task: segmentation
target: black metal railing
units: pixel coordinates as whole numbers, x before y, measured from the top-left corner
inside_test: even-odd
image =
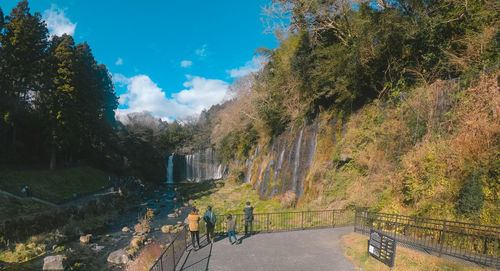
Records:
[[[187,244],[188,232],[187,227],[183,227],[176,235],[171,243],[167,245],[167,246],[159,258],[155,261],[150,270],[151,271],[175,271],[176,267],[183,255],[186,250],[188,243]]]
[[[352,226],[354,222],[354,210],[322,210],[320,211],[302,211],[284,212],[262,213],[255,213],[253,223],[253,232],[255,233],[300,230],[314,228],[323,228],[339,226]],[[227,229],[225,223],[227,215],[216,215],[217,218],[215,226],[214,233],[220,235],[227,234]],[[245,224],[244,214],[232,214],[234,219],[236,219],[236,232],[244,232]],[[200,223],[200,232],[206,232],[206,223]]]
[[[438,256],[447,255],[486,266],[500,269],[500,226],[491,226],[461,222],[435,219],[415,217],[392,214],[380,213],[357,210],[355,217],[355,231],[368,235],[371,229],[377,229],[395,237],[397,242],[405,244],[418,249],[422,249]]]

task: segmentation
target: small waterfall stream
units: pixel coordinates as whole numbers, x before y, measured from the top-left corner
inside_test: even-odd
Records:
[[[301,128],[293,131],[293,125],[282,134],[276,137],[266,146],[257,146],[252,154],[247,159],[245,162],[246,171],[245,182],[251,182],[254,189],[258,190],[260,195],[269,198],[291,191],[295,193],[298,200],[304,195],[304,183],[306,178],[308,178],[309,170],[313,163],[318,143],[318,133],[320,125],[317,118],[308,123],[305,120]]]
[[[173,153],[169,156],[167,166],[167,184],[172,184],[174,183],[173,178],[173,161],[174,153]]]
[[[302,143],[302,138],[305,126],[306,126],[304,121],[304,124],[299,134],[299,138],[298,139],[295,153],[294,164],[292,179],[292,188],[291,190],[296,193],[297,191],[297,172],[300,166],[301,151]]]

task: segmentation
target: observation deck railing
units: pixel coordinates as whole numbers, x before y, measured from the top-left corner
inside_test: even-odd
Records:
[[[492,226],[461,222],[391,214],[371,212],[358,210],[355,217],[355,226],[354,231],[369,235],[371,229],[376,229],[382,231],[395,237],[396,241],[417,249],[422,250],[440,257],[446,255],[482,265],[495,268],[500,269],[500,226]]]

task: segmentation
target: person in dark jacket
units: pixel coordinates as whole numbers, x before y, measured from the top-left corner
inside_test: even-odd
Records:
[[[228,214],[226,220],[227,229],[228,235],[229,243],[233,244],[237,242],[238,240],[235,233],[236,225],[236,218],[232,218],[234,217],[230,214]],[[232,238],[230,237],[234,237],[235,241],[233,242],[231,242]]]
[[[206,223],[207,233],[207,238],[208,242],[214,242],[214,231],[216,220],[216,216],[212,211],[212,207],[210,206],[208,206],[207,210],[204,215],[203,218]]]
[[[246,202],[246,206],[244,208],[245,226],[245,236],[249,235],[248,234],[248,228],[250,228],[250,235],[253,231],[253,218],[254,220],[253,213],[254,207],[250,205],[250,202]]]

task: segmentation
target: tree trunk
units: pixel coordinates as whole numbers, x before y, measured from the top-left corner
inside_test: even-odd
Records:
[[[17,128],[15,124],[16,123],[13,123],[12,130],[12,147],[15,153],[16,148],[17,134]]]
[[[50,170],[51,170],[55,169],[56,163],[56,156],[57,158],[56,147],[54,143],[51,148],[51,152],[50,165]]]

